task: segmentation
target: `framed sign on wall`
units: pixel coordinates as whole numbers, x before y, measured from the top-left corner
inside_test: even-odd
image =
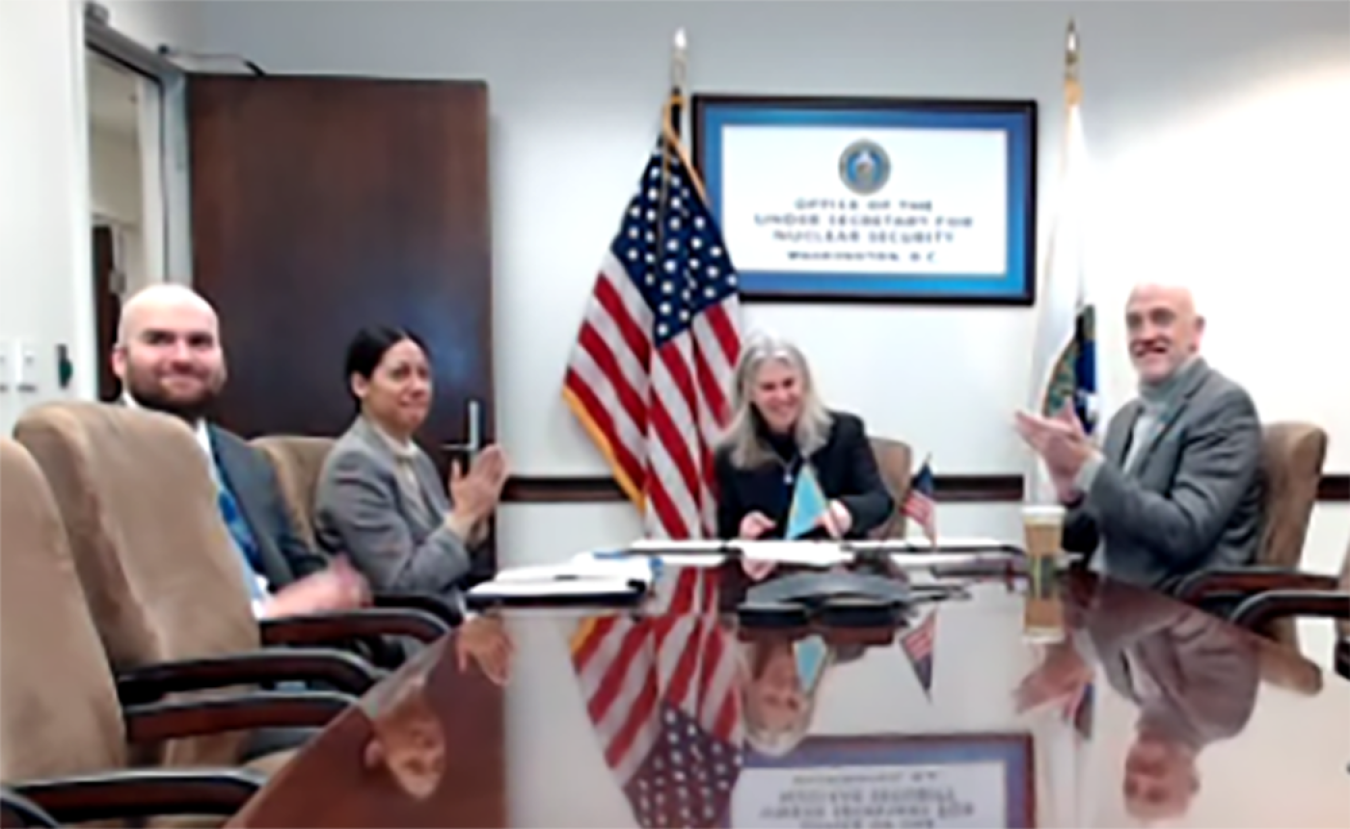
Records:
[[[747,300],[777,301],[1032,305],[1035,296],[1036,102],[1028,100],[1009,101],[697,95],[693,97],[695,159]]]
[[[1034,746],[1029,733],[974,734],[810,736],[791,752],[779,758],[754,754],[747,757],[732,793],[725,826],[750,826],[786,829],[827,826],[997,827],[1001,829],[1030,829],[1037,826]]]

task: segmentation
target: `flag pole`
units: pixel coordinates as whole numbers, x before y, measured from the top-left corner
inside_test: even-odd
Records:
[[[682,139],[682,115],[687,69],[687,37],[682,26],[674,33],[671,60],[671,92],[662,112],[662,130],[667,140],[662,142],[661,205],[667,204],[670,173],[674,144]],[[659,249],[664,249],[664,231],[666,224],[663,219],[657,225],[657,243]]]
[[[1097,389],[1095,364],[1089,370],[1088,363],[1095,363],[1095,357],[1085,356],[1096,335],[1094,306],[1082,296],[1082,285],[1080,281],[1080,302],[1084,306],[1075,315],[1074,336],[1075,374],[1077,378],[1073,408],[1089,435],[1100,441],[1104,434],[1096,429],[1098,416],[1096,399]],[[1080,78],[1081,56],[1081,44],[1075,20],[1071,17],[1066,31],[1065,83],[1066,123],[1065,135],[1066,147],[1073,141],[1073,115],[1081,107],[1082,89]],[[1082,375],[1090,376],[1092,380],[1085,393]],[[1066,168],[1068,164],[1068,151],[1063,156]]]
[[[671,156],[671,145],[682,140],[683,105],[685,100],[687,69],[687,38],[685,30],[682,26],[674,33],[671,60],[671,91],[666,105],[663,109],[663,120],[662,129],[667,132],[668,141],[664,143],[662,187],[663,203]]]
[[[1079,80],[1080,58],[1080,43],[1075,20],[1071,17],[1067,25],[1065,61],[1065,92],[1066,106],[1073,106],[1081,103],[1081,85]]]
[[[687,75],[687,59],[688,41],[685,29],[681,27],[674,33],[671,66],[672,97],[676,103],[676,108],[672,115],[672,126],[677,134],[682,134],[681,118],[682,114],[680,110],[685,98]]]

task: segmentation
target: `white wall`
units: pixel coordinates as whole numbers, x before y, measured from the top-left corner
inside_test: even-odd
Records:
[[[108,9],[110,17],[110,25],[115,29],[129,36],[148,48],[155,49],[166,44],[179,47],[196,42],[200,36],[201,17],[197,9],[198,3],[185,0],[94,0]]]
[[[715,92],[1036,98],[1041,107],[1041,233],[1055,197],[1064,26],[1072,13],[1082,33],[1085,124],[1100,182],[1094,277],[1102,300],[1106,400],[1118,404],[1131,390],[1120,309],[1129,284],[1141,278],[1185,278],[1195,283],[1211,321],[1207,350],[1213,363],[1250,385],[1266,417],[1316,419],[1334,434],[1329,471],[1350,472],[1350,385],[1345,384],[1345,283],[1350,269],[1350,11],[1341,3],[1270,3],[574,3],[210,2],[201,4],[204,48],[245,54],[273,72],[487,79],[491,98],[497,431],[522,475],[600,474],[605,466],[558,398],[562,371],[600,259],[651,144],[668,78],[669,39],[679,25],[689,30],[691,88]],[[766,307],[750,306],[747,321],[791,334],[808,349],[831,403],[863,413],[875,433],[906,438],[943,473],[1019,473],[1026,458],[1007,427],[1011,411],[1027,400],[1032,311],[908,308]],[[553,762],[512,753],[512,801],[519,817],[547,823],[623,820],[613,801],[600,800],[602,766],[564,753],[584,731],[575,701],[512,693],[512,739],[524,740],[531,721],[559,737]],[[501,511],[501,549],[507,563],[548,560],[635,537],[639,524],[625,505],[511,505]],[[943,505],[940,522],[951,534],[1016,535],[1015,505]],[[1338,563],[1350,530],[1350,508],[1326,504],[1317,509],[1305,558],[1321,570]],[[555,687],[563,662],[531,663],[542,686]],[[1325,662],[1326,631],[1307,647]]]
[[[669,37],[678,25],[689,29],[691,86],[695,91],[1035,97],[1042,105],[1042,234],[1053,197],[1061,99],[1063,28],[1072,13],[1082,32],[1087,133],[1100,181],[1095,280],[1103,302],[1104,386],[1108,404],[1128,396],[1132,381],[1124,352],[1120,307],[1130,282],[1144,277],[1180,277],[1194,282],[1212,320],[1207,350],[1214,363],[1251,386],[1266,416],[1316,419],[1334,433],[1329,470],[1350,472],[1350,386],[1317,380],[1348,352],[1338,325],[1345,304],[1327,299],[1350,269],[1350,202],[1350,57],[1350,12],[1326,3],[904,3],[853,5],[810,3],[257,3],[202,3],[202,32],[209,50],[243,52],[272,71],[487,79],[491,100],[498,432],[522,475],[603,473],[604,464],[558,399],[562,369],[599,260],[651,142],[668,76]],[[1032,311],[753,305],[747,321],[789,332],[807,347],[831,402],[863,413],[874,432],[906,438],[946,473],[1020,472],[1026,457],[1008,428],[1009,413],[1027,398]],[[598,538],[577,507],[513,506],[503,516],[509,557],[556,558]],[[1012,532],[1015,512],[1009,507],[948,506],[942,520],[955,532]],[[1309,555],[1324,565],[1340,557],[1350,510],[1320,507]],[[637,527],[618,505],[590,508],[619,540]]]
[[[93,331],[90,280],[89,199],[83,58],[71,45],[80,42],[81,23],[73,4],[20,0],[0,4],[0,167],[5,197],[0,201],[0,346],[13,362],[16,339],[31,343],[37,357],[36,392],[20,393],[13,388],[0,393],[0,425],[6,433],[21,409],[38,400],[62,395],[57,387],[55,350],[58,342],[70,348],[77,365],[92,367]],[[85,371],[77,373],[70,394],[93,395],[97,374]]]
[[[65,396],[92,398],[96,394],[97,374],[90,266],[91,186],[82,5],[74,0],[6,0],[0,3],[0,178],[5,196],[0,201],[0,347],[12,362],[15,341],[31,343],[37,356],[36,392],[0,391],[0,428],[6,435],[20,412],[35,402]],[[137,39],[189,38],[194,25],[195,7],[123,1],[111,3],[115,26]],[[57,388],[56,345],[66,345],[76,369],[70,389]]]

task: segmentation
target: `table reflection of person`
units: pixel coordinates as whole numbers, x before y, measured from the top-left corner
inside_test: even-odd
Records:
[[[1087,608],[1073,642],[1048,649],[1046,659],[1018,688],[1018,706],[1023,709],[1079,691],[1094,676],[1087,660],[1095,657],[1109,686],[1138,706],[1135,736],[1125,756],[1123,790],[1127,810],[1135,817],[1146,820],[1183,816],[1200,787],[1196,758],[1209,744],[1236,736],[1244,729],[1254,710],[1261,671],[1257,641],[1212,616],[1157,595],[1103,581]]]
[[[865,648],[861,645],[828,643],[818,634],[795,640],[783,635],[752,633],[747,641],[740,641],[740,690],[746,741],[757,753],[780,758],[792,752],[808,734],[818,696],[827,675],[835,666],[858,659]]]
[[[364,760],[369,770],[385,769],[404,792],[417,799],[427,799],[439,788],[447,764],[445,731],[430,697],[432,683],[430,678],[443,656],[436,648],[426,648],[417,652],[398,672],[367,694],[359,703],[370,720],[373,734],[364,751]],[[474,617],[473,624],[464,624],[452,634],[456,670],[463,674],[475,663],[487,678],[498,685],[504,685],[509,678],[513,645],[499,617],[486,615]]]
[[[383,767],[406,793],[419,800],[429,798],[440,785],[446,766],[446,739],[442,725],[427,696],[427,671],[423,669],[411,673],[391,688],[382,699],[364,701],[374,734],[365,749],[366,767],[373,770]]]
[[[817,694],[824,676],[836,658],[831,648],[814,637],[811,645],[802,645],[820,652],[813,668],[803,672],[796,657],[794,642],[786,637],[765,635],[740,643],[741,657],[739,681],[746,741],[755,751],[768,756],[783,756],[791,752],[802,740],[809,729]]]

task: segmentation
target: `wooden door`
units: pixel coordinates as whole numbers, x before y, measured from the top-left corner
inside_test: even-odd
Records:
[[[115,401],[121,393],[120,384],[111,368],[111,354],[116,340],[118,323],[120,316],[122,279],[117,270],[115,241],[112,228],[106,225],[94,225],[92,229],[92,275],[95,300],[98,371],[98,399],[105,402]]]
[[[435,390],[431,413],[419,439],[445,469],[444,445],[463,443],[475,427],[485,442],[492,440],[491,283],[487,90],[484,83],[319,77],[253,77],[192,75],[188,85],[194,283],[219,309],[230,377],[217,413],[220,422],[248,437],[266,434],[338,435],[349,425],[355,410],[343,372],[344,349],[363,325],[392,324],[410,327],[426,339],[433,360]],[[475,407],[480,423],[468,422]]]
[[[491,241],[489,205],[487,88],[483,83],[316,77],[192,75],[188,82],[193,281],[219,312],[230,375],[215,418],[247,438],[267,434],[339,435],[356,414],[343,369],[346,346],[360,327],[379,323],[410,327],[425,338],[433,365],[435,391],[430,415],[418,439],[444,470],[448,463],[444,445],[463,443],[476,427],[484,443],[493,440]],[[498,826],[505,824],[505,772],[500,753],[504,725],[501,695],[490,689],[465,700],[485,729],[479,738],[497,745],[465,800],[477,804],[467,825]],[[475,403],[481,423],[468,422]],[[477,577],[493,571],[491,559]]]

